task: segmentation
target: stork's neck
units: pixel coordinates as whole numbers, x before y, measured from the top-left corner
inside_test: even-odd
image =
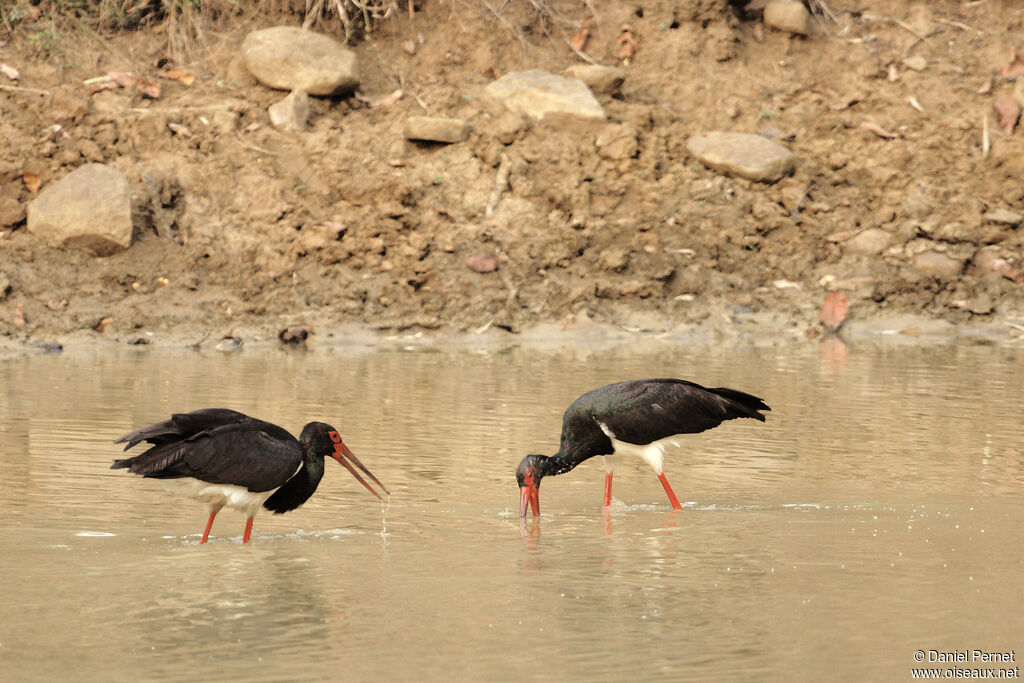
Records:
[[[544,460],[543,472],[542,476],[552,476],[562,474],[571,471],[589,456],[581,457],[571,451],[560,449],[557,453]]]
[[[278,513],[284,512],[298,508],[310,498],[316,490],[324,474],[324,459],[320,457],[310,457],[307,453],[299,470],[265,502],[264,506]]]

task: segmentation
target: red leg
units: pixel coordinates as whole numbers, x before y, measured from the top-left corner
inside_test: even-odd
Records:
[[[245,528],[243,539],[243,543],[248,543],[250,540],[251,534],[254,518],[248,516]]]
[[[607,509],[611,504],[613,471],[606,471],[605,489],[603,507]]]
[[[683,509],[667,480],[663,472],[658,475],[658,476],[669,498],[671,504],[674,509]]]
[[[210,513],[202,538],[200,542],[202,544],[207,543],[209,534],[211,530],[214,519],[216,515],[219,510],[214,508]]]

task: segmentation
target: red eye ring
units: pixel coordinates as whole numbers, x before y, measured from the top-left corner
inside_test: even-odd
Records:
[[[336,431],[332,430],[328,432],[328,434],[333,443],[341,443],[342,441],[340,434]]]

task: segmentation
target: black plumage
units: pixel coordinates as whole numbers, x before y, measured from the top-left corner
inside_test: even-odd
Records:
[[[517,481],[521,489],[521,516],[525,516],[527,505],[532,505],[535,515],[539,509],[539,484],[542,477],[566,473],[590,457],[611,455],[617,452],[612,438],[625,450],[629,445],[641,447],[678,435],[703,432],[731,419],[752,418],[764,422],[765,416],[758,411],[770,411],[763,399],[731,388],[707,388],[685,380],[665,378],[626,381],[607,385],[585,393],[570,405],[564,415],[559,451],[554,456],[528,455],[517,468]],[[656,445],[645,454],[638,448],[628,450],[645,458],[657,472],[674,507],[680,507],[661,470],[660,455],[661,445]],[[607,469],[605,505],[610,503],[612,469]]]
[[[206,541],[214,516],[225,505],[248,512],[245,541],[249,539],[253,517],[260,506],[279,514],[300,507],[315,491],[324,473],[324,457],[331,456],[348,469],[373,494],[379,496],[351,465],[356,466],[386,492],[385,488],[350,451],[334,428],[322,422],[307,423],[298,439],[279,426],[227,409],[207,409],[173,415],[170,419],[127,434],[114,443],[127,443],[125,451],[145,440],[154,445],[140,455],[115,461],[111,469],[125,468],[134,474],[164,480],[180,480],[179,488],[207,504],[210,514],[202,542]]]

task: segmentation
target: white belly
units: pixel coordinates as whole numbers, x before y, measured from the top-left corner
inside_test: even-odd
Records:
[[[226,507],[244,512],[249,516],[254,516],[268,498],[273,494],[274,490],[259,492],[251,492],[244,487],[226,484],[213,484],[193,478],[187,477],[175,479],[163,479],[159,482],[169,491],[195,499],[204,503],[212,510],[217,510]]]
[[[671,446],[675,447],[679,445],[675,435],[651,442],[645,445],[632,444],[618,440],[605,424],[599,423],[600,427],[612,442],[614,453],[604,458],[606,472],[613,472],[619,461],[624,458],[639,458],[645,462],[659,475],[663,473],[664,453],[667,447]]]

